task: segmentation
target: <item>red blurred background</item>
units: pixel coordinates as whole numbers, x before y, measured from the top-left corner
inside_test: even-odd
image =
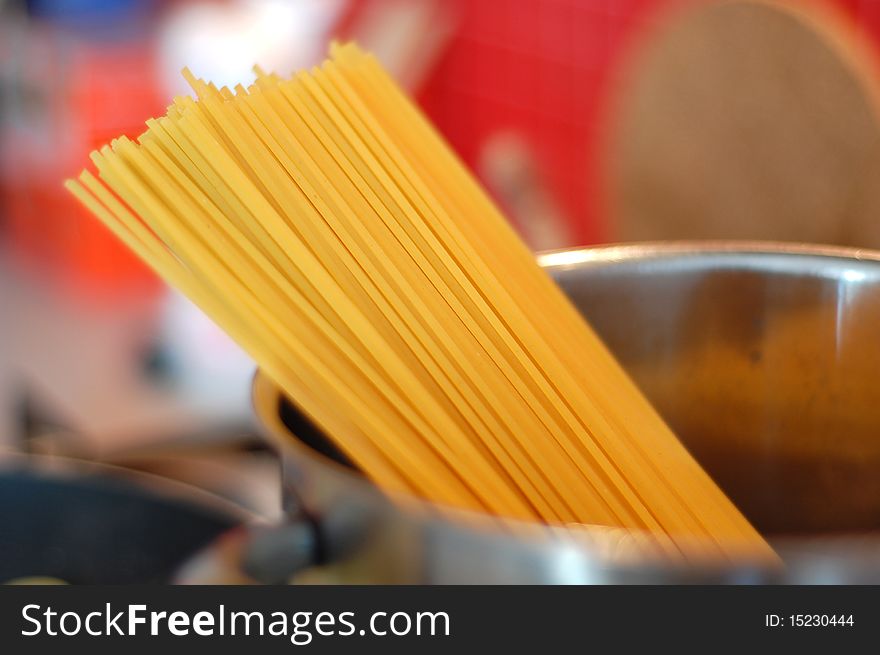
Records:
[[[240,44],[241,57],[256,55],[286,70],[317,61],[328,37],[354,38],[377,53],[411,91],[460,155],[484,180],[536,249],[615,240],[614,219],[610,214],[603,182],[609,99],[620,80],[620,72],[642,38],[680,9],[681,0],[340,0],[333,2],[219,2],[41,0],[6,4],[2,50],[5,88],[0,147],[0,192],[7,245],[66,287],[89,294],[155,290],[149,275],[61,190],[59,180],[80,168],[88,152],[117,134],[137,135],[146,117],[159,113],[177,88],[172,72],[191,54],[209,58],[204,51],[230,37],[240,16],[260,15]],[[880,44],[880,3],[863,0],[828,0],[852,26]],[[278,29],[260,47],[255,44],[268,16],[297,23],[298,28]],[[199,35],[189,25],[198,15],[209,19],[197,22]],[[510,192],[509,185],[531,189],[527,194]],[[542,226],[526,224],[536,216],[547,219]],[[291,50],[290,40],[298,38],[307,44]]]

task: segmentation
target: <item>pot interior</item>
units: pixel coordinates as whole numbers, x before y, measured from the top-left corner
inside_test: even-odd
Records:
[[[766,535],[829,534],[876,531],[880,523],[880,261],[838,253],[802,251],[630,247],[576,251],[544,257],[549,270],[668,423],[702,465],[760,531]],[[278,409],[286,429],[318,454],[353,468],[344,455],[283,398]]]

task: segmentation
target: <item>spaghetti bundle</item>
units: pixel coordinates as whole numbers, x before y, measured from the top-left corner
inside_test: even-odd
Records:
[[[134,141],[121,137],[91,155],[99,176],[86,171],[67,187],[123,241],[170,283],[184,292],[236,340],[300,408],[382,489],[504,517],[557,524],[582,523],[624,528],[657,536],[662,548],[676,556],[700,543],[701,556],[765,556],[767,545],[676,439],[431,126],[374,60],[353,45],[335,46],[323,66],[287,79],[260,71],[251,87],[217,88],[183,71],[198,98],[178,97],[164,117],[147,121],[148,130]]]

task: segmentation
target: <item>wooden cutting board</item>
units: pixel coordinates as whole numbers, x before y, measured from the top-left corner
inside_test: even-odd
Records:
[[[880,247],[880,112],[878,108],[878,78],[871,49],[825,5],[812,2],[787,3],[755,1],[699,3],[677,12],[647,36],[625,72],[612,106],[607,158],[607,190],[615,240],[690,239],[766,239]]]

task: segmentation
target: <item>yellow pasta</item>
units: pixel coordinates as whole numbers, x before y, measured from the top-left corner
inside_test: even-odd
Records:
[[[372,57],[351,45],[335,46],[323,66],[287,79],[260,71],[250,88],[219,89],[184,72],[198,99],[177,97],[164,117],[147,121],[147,131],[134,141],[121,137],[92,155],[98,176],[86,172],[66,186],[129,247],[229,332],[298,406],[382,489],[507,519],[563,525],[586,524],[625,529],[646,536],[671,558],[774,558],[768,546],[681,445],[526,248],[454,154]]]

